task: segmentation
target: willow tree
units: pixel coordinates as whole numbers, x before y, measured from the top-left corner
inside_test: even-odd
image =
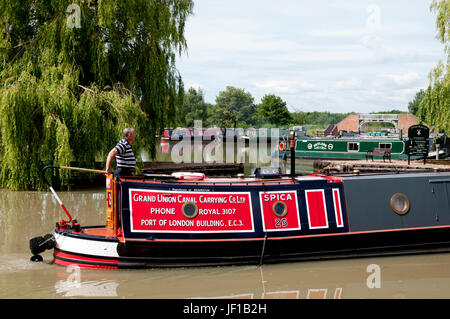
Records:
[[[419,106],[418,115],[419,121],[424,121],[433,126],[437,132],[443,131],[450,132],[450,44],[450,0],[433,0],[431,6],[431,10],[437,14],[436,21],[437,31],[438,29],[437,37],[444,45],[446,61],[439,61],[437,65],[429,74],[429,79],[430,83]]]
[[[72,161],[90,168],[97,159],[104,160],[106,155],[120,137],[123,128],[133,126],[138,134],[134,148],[145,148],[154,156],[156,132],[174,120],[175,111],[180,104],[184,90],[181,77],[175,66],[176,57],[186,49],[184,34],[185,22],[192,12],[193,4],[191,0],[18,0],[14,1],[0,0],[0,164],[0,186],[16,189],[34,189],[43,187],[40,171],[44,165],[69,165]],[[67,185],[68,175],[62,173],[56,178],[63,185]]]

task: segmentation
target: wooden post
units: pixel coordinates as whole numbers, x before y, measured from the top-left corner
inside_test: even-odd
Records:
[[[291,165],[291,170],[290,174],[293,178],[295,175],[295,131],[291,130],[293,131],[290,131],[290,147]]]

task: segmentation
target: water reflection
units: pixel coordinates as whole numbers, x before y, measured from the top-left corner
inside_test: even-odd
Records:
[[[278,150],[278,144],[264,143],[259,144],[255,143],[250,144],[242,141],[224,143],[223,140],[203,141],[187,140],[175,141],[161,140],[157,152],[158,155],[157,160],[163,161],[180,162],[203,162],[208,163],[217,162],[261,164],[269,164],[278,160],[278,153],[274,154],[272,149]]]
[[[87,269],[69,270],[58,267],[56,269],[59,279],[55,285],[56,293],[62,297],[111,297],[134,298],[213,298],[234,299],[238,298],[255,299],[313,299],[398,298],[450,298],[450,254],[430,255],[374,258],[281,264],[279,265],[201,268],[132,270],[116,271],[99,271]],[[370,275],[367,271],[367,266],[375,263],[381,266],[381,281],[380,288],[371,288],[366,282]]]
[[[65,267],[65,273],[70,274],[67,276],[63,273],[59,273],[58,277],[68,277],[60,280],[55,283],[55,287],[56,293],[66,297],[118,297],[117,291],[118,283],[112,279],[106,279],[88,280],[81,280],[81,269],[76,265]],[[85,273],[83,277],[87,277]]]
[[[162,140],[157,147],[157,154],[156,161],[164,162],[205,163],[244,163],[244,174],[248,175],[253,174],[255,167],[281,167],[286,173],[290,173],[290,162],[281,159],[278,149],[278,143],[246,143],[242,142],[230,143],[225,143],[219,140],[195,142],[191,140],[181,141],[176,141]],[[296,173],[307,174],[313,172],[313,160],[299,159],[296,159]],[[148,158],[145,154],[142,158]]]

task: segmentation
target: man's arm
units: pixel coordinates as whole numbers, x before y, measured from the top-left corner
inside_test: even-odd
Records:
[[[109,153],[107,158],[105,172],[106,170],[106,175],[108,175],[112,173],[112,171],[110,169],[111,163],[113,159],[118,153],[117,149],[115,148],[113,148]]]

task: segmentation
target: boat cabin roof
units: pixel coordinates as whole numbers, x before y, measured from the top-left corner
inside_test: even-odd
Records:
[[[289,176],[283,176],[271,178],[243,177],[208,177],[196,179],[178,179],[169,175],[151,176],[138,176],[120,177],[120,181],[127,182],[152,183],[172,184],[175,183],[181,184],[210,185],[249,185],[247,186],[256,185],[283,185],[296,184],[308,181],[326,180],[332,182],[342,182],[341,178],[338,177],[314,174],[298,176],[293,177]]]

